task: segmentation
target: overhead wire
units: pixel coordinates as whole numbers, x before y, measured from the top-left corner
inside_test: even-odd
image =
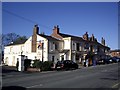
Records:
[[[37,24],[44,28],[51,29],[49,30],[53,29],[49,27],[45,25],[44,25],[32,20],[22,16],[9,11],[5,9],[2,10],[7,13],[17,17],[27,21],[33,23],[33,24]]]

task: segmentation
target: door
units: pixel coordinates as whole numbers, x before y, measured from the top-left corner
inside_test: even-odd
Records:
[[[62,55],[61,58],[62,62],[64,59],[64,55]]]
[[[52,56],[52,62],[54,62],[54,58],[56,57]]]

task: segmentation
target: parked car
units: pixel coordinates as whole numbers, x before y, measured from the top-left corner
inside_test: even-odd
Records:
[[[71,60],[65,60],[63,61],[58,61],[56,65],[56,69],[59,70],[64,70],[62,69],[66,70],[73,69],[78,69],[78,64],[74,62]]]
[[[108,64],[112,63],[112,60],[110,59],[101,59],[97,61],[97,63],[98,65],[103,64]]]
[[[55,66],[55,69],[58,70],[63,69],[63,62],[62,61],[58,61]]]
[[[112,57],[113,62],[115,63],[120,62],[120,58],[116,57]]]
[[[101,59],[96,62],[97,65],[104,64],[105,64],[103,59]]]
[[[113,63],[112,62],[112,60],[110,59],[104,59],[104,63],[107,64]]]

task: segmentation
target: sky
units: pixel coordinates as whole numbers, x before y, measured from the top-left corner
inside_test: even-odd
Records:
[[[108,46],[112,49],[117,49],[118,47],[118,6],[117,2],[55,2],[57,3],[53,2],[3,2],[2,5],[2,33],[5,34],[10,33],[14,33],[18,34],[22,36],[24,35],[28,37],[30,37],[31,36],[33,32],[33,28],[35,24],[38,24],[40,29],[39,33],[42,32],[43,32],[48,35],[51,35],[52,31],[53,33],[53,28],[55,25],[59,25],[60,31],[62,33],[64,33],[78,36],[82,37],[87,31],[90,37],[93,33],[96,38],[97,38],[98,42],[101,42],[101,38],[104,37],[106,41],[107,46]]]

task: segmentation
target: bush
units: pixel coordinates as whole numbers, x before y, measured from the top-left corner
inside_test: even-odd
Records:
[[[24,62],[24,69],[26,72],[28,67],[29,68],[31,63],[31,59],[25,59]]]
[[[33,67],[36,68],[40,68],[42,72],[43,71],[47,71],[51,70],[52,61],[47,61],[43,62],[38,60],[34,60]]]
[[[47,71],[51,70],[51,66],[53,62],[51,61],[46,61],[43,63],[42,70],[43,71]]]
[[[44,63],[38,60],[34,60],[33,67],[34,68],[42,68],[42,65]]]

